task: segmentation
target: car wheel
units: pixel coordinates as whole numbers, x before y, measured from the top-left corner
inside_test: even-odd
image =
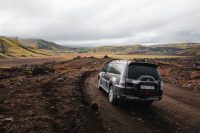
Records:
[[[154,102],[152,101],[146,101],[145,100],[144,105],[149,106]]]
[[[113,104],[116,103],[116,97],[114,93],[114,90],[113,86],[110,86],[108,100],[109,98],[109,102]]]

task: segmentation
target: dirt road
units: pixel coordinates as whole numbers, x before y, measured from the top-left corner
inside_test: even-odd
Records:
[[[162,100],[154,103],[149,107],[145,107],[140,105],[139,103],[135,103],[130,101],[122,102],[117,105],[113,105],[109,104],[107,98],[107,94],[102,90],[98,90],[96,85],[97,81],[97,72],[91,74],[89,78],[86,79],[85,86],[86,92],[90,98],[90,101],[97,103],[99,105],[101,114],[100,117],[103,121],[103,125],[106,129],[108,131],[116,133],[121,132],[125,133],[142,132],[189,132],[196,133],[200,132],[200,94],[192,92],[178,88],[166,83],[164,87],[164,95]]]
[[[198,133],[200,130],[200,92],[185,90],[184,89],[175,87],[170,84],[165,84],[165,93],[162,100],[154,103],[150,107],[145,107],[140,104],[132,102],[122,102],[115,106],[108,103],[107,98],[107,94],[103,91],[99,91],[96,86],[97,81],[97,73],[105,63],[112,59],[99,59],[91,57],[89,58],[79,58],[68,61],[57,62],[54,67],[55,71],[47,74],[32,75],[30,72],[22,71],[19,69],[8,68],[9,71],[5,71],[2,67],[0,70],[1,75],[8,74],[10,76],[2,76],[6,78],[0,78],[0,133],[14,132],[19,133],[31,132],[52,133],[56,132],[63,133],[91,133],[95,132],[100,133],[108,132],[119,133],[129,133],[140,132],[144,133],[157,132],[187,132]],[[97,103],[99,110],[95,108],[94,103]],[[18,67],[24,69],[21,65]]]

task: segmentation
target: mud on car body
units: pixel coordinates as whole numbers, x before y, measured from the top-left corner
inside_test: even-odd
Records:
[[[158,70],[156,65],[154,64],[142,62],[135,62],[128,60],[117,60],[110,62],[103,67],[98,76],[98,88],[102,88],[104,90],[109,94],[108,97],[110,103],[114,103],[119,100],[122,99],[128,99],[132,100],[141,101],[145,103],[150,104],[154,101],[159,100],[162,98],[163,90],[163,81],[162,81]]]

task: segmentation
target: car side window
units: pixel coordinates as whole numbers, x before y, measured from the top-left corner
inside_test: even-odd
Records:
[[[110,71],[110,73],[114,73],[115,74],[116,63],[115,65],[114,62],[111,66],[109,73]]]
[[[116,66],[115,73],[117,74],[121,74],[122,71],[124,66],[123,64],[118,63]]]
[[[102,72],[106,72],[108,65],[105,65],[101,70]]]
[[[121,74],[121,73],[123,69],[123,64],[117,63],[113,63],[109,65],[109,69],[108,72],[115,74]]]
[[[111,63],[109,64],[108,65],[106,69],[106,72],[110,72],[111,70],[112,64]]]

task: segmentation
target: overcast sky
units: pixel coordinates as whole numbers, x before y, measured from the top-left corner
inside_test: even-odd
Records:
[[[56,42],[63,45],[97,46],[101,45],[122,44],[156,43],[177,42],[193,42],[200,41],[200,0],[0,0],[0,35],[9,36],[16,36],[24,38],[40,38]]]

